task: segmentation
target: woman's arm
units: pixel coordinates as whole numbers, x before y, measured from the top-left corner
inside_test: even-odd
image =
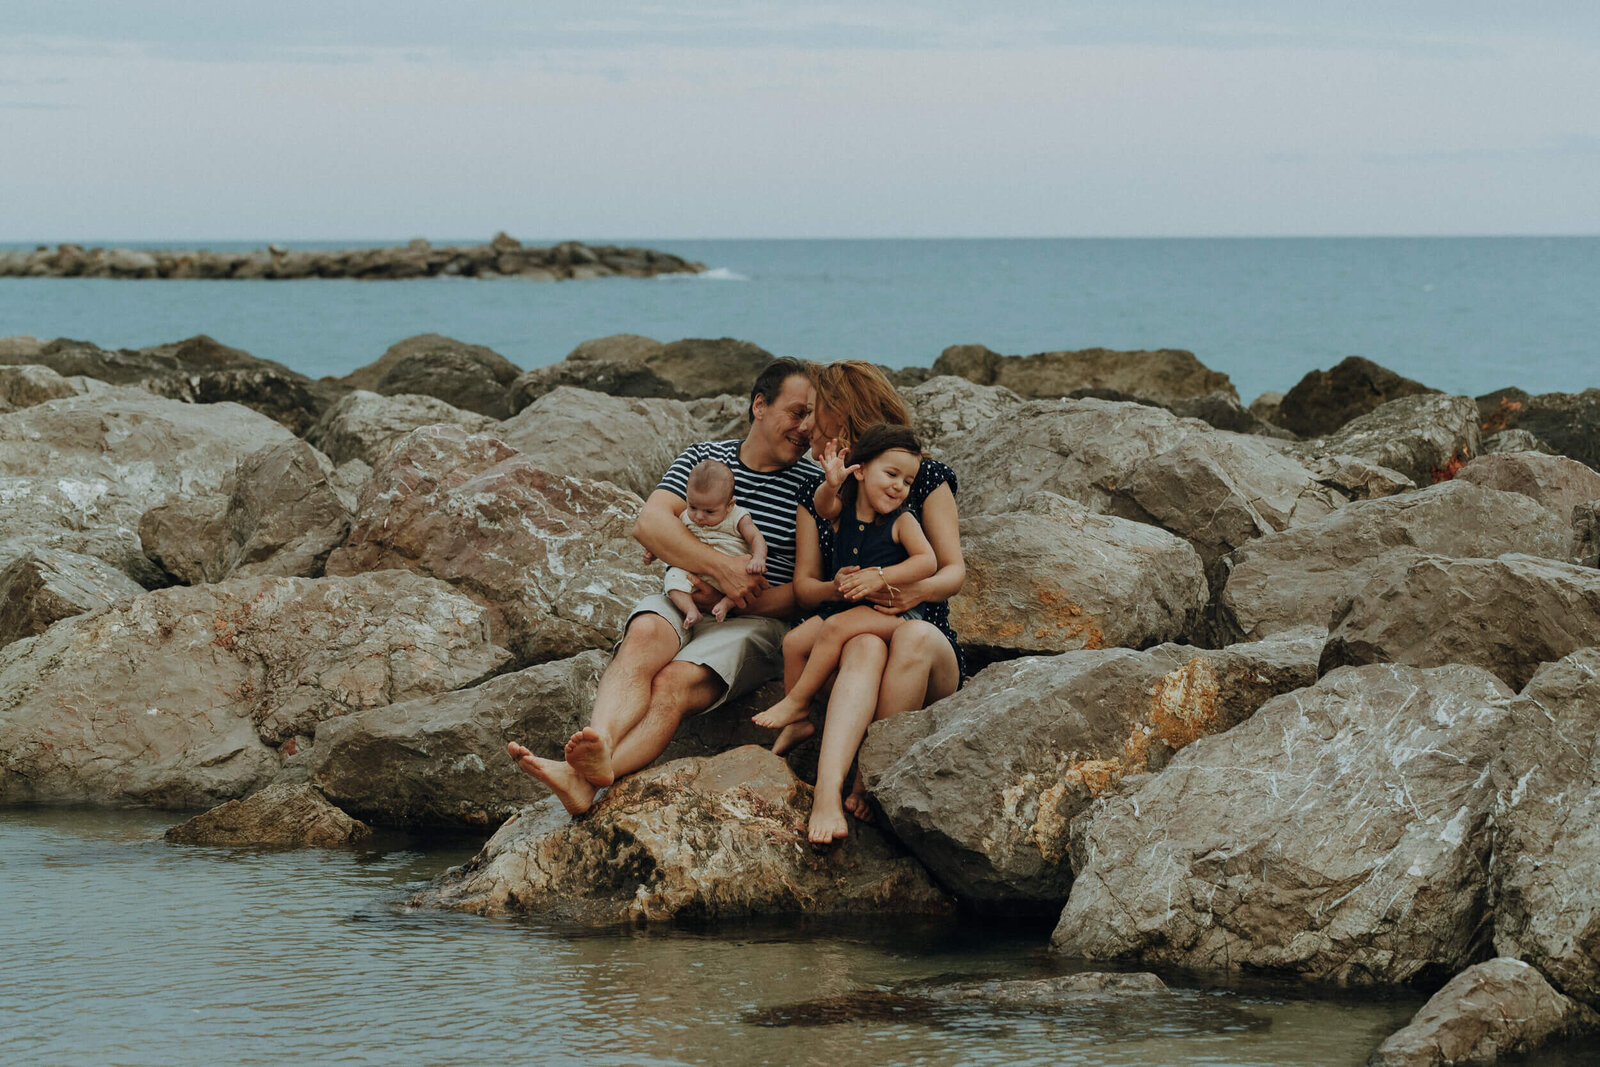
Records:
[[[961,589],[966,577],[966,569],[961,550],[958,512],[953,492],[947,484],[936,488],[926,499],[922,513],[922,528],[936,556],[938,569],[931,577],[903,584],[895,583],[900,592],[898,596],[890,596],[886,591],[868,598],[881,609],[895,613],[908,610],[922,603],[947,600]]]
[[[827,600],[836,599],[833,583],[823,580],[821,553],[816,521],[804,507],[798,507],[796,519],[796,562],[793,583],[795,604],[799,610],[808,612]]]

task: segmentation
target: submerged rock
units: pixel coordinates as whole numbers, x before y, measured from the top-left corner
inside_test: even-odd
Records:
[[[1368,1060],[1368,1067],[1439,1067],[1463,1063],[1483,1064],[1532,1052],[1554,1040],[1593,1030],[1600,1021],[1591,1011],[1556,992],[1533,966],[1513,958],[1501,957],[1468,967],[1435,993],[1407,1026],[1384,1041]]]
[[[553,797],[508,821],[469,864],[446,873],[412,902],[417,906],[449,908],[483,914],[532,913],[598,926],[686,918],[702,919],[779,914],[941,914],[952,906],[913,858],[898,852],[869,826],[853,825],[850,836],[825,853],[809,848],[804,831],[812,793],[777,756],[752,745],[710,759],[681,759],[622,779],[584,817],[573,819]]]
[[[1386,665],[1336,670],[1311,688],[1279,696],[1228,732],[1199,740],[1136,790],[1102,800],[1072,827],[1072,862],[1077,877],[1052,939],[1054,950],[1067,956],[1210,969],[1263,970],[1352,985],[1407,983],[1454,973],[1483,956],[1489,945],[1488,872],[1493,794],[1489,771],[1509,736],[1511,693],[1493,674],[1457,664],[1429,670]]]
[[[247,846],[285,848],[325,848],[350,844],[370,836],[370,828],[334,806],[311,786],[282,784],[267,787],[242,800],[231,800],[168,830],[163,837],[172,843],[217,846]]]
[[[1333,434],[1352,420],[1373,410],[1392,400],[1407,396],[1433,394],[1437,391],[1359,356],[1349,356],[1328,371],[1314,370],[1306,375],[1278,401],[1276,423],[1304,437],[1318,437]]]
[[[1106,389],[1164,405],[1185,398],[1201,397],[1220,391],[1237,401],[1237,393],[1227,375],[1204,366],[1192,353],[1184,350],[1120,351],[1098,348],[1073,351],[1051,351],[1028,356],[1002,356],[980,345],[958,345],[945,349],[932,366],[935,375],[957,375],[981,385],[999,385],[1027,398],[1059,398],[1081,389]]]
[[[874,725],[859,755],[866,786],[897,834],[964,903],[984,910],[1020,913],[1054,912],[1066,899],[1073,875],[1068,863],[1068,824],[1096,798],[1115,791],[1124,777],[1158,769],[1197,738],[1236,726],[1270,698],[1312,684],[1320,641],[1306,639],[1209,650],[1166,644],[1143,653],[1122,649],[1031,658],[989,667],[956,693],[922,710],[906,712]]]

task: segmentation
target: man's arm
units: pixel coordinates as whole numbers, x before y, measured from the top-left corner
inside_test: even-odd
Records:
[[[692,573],[709,575],[738,608],[744,608],[750,599],[768,586],[764,576],[747,572],[748,555],[730,555],[702,543],[684,526],[681,516],[687,505],[685,500],[665,489],[656,489],[650,495],[641,511],[633,532],[634,538],[658,559]]]

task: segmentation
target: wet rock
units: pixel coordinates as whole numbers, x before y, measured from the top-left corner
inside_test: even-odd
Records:
[[[1513,958],[1501,957],[1466,968],[1433,996],[1407,1026],[1384,1041],[1368,1061],[1368,1067],[1439,1067],[1450,1064],[1487,1063],[1531,1052],[1554,1040],[1590,1031],[1600,1022],[1592,1012],[1558,993],[1533,966]]]
[[[750,342],[727,338],[715,339],[686,339],[666,344],[645,358],[644,363],[652,372],[673,384],[678,398],[687,399],[716,396],[727,393],[748,395],[750,385],[775,358],[770,352]]]
[[[1559,515],[1570,516],[1575,507],[1600,499],[1600,473],[1570,458],[1533,452],[1515,452],[1480,456],[1463,466],[1456,477],[1492,488],[1527,496]]]
[[[471,433],[485,432],[496,425],[495,419],[456,408],[437,398],[415,394],[384,396],[358,389],[339,399],[306,435],[306,440],[338,465],[356,459],[372,465],[379,462],[395,442],[420,426],[441,424],[457,426]]]
[[[122,572],[93,557],[55,550],[39,549],[30,552],[0,568],[0,647],[43,632],[54,622],[102,608],[123,599],[143,593],[144,589]]]
[[[0,365],[0,415],[53,400],[76,395],[84,391],[70,380],[43,366],[26,364],[12,366]]]
[[[564,359],[569,362],[583,362],[590,361],[641,362],[662,346],[660,341],[640,335],[623,333],[587,340],[577,345]]]
[[[1504,429],[1519,429],[1527,431],[1559,453],[1600,471],[1600,389],[1591,388],[1579,393],[1549,393],[1533,397],[1518,389],[1503,390],[1477,398],[1484,432],[1490,433]]]
[[[1318,519],[1345,502],[1343,496],[1317,483],[1303,466],[1282,454],[1275,441],[1214,430],[1196,420],[1180,419],[1161,409],[1136,404],[1088,400],[1028,403],[989,432],[946,443],[947,460],[961,476],[963,514],[1005,514],[1043,490],[1085,503],[1094,511],[1157,525],[1190,541],[1206,564],[1213,587],[1220,588],[1224,576],[1216,566],[1225,553],[1264,534]]]
[[[964,643],[1007,651],[1050,652],[1123,646],[1140,647],[1181,639],[1196,626],[1209,597],[1200,557],[1185,540],[1146,524],[1090,512],[1086,505],[1043,491],[1004,516],[970,516],[962,522],[968,580],[951,604],[951,620]]]
[[[635,494],[611,485],[552,474],[499,440],[443,425],[420,428],[401,440],[374,469],[346,544],[332,553],[326,565],[327,574],[356,574],[396,566],[445,580],[489,609],[495,641],[514,651],[519,666],[567,657],[590,648],[608,648],[618,639],[632,605],[644,595],[659,591],[660,577],[646,568],[631,532],[642,502]]]
[[[558,388],[571,387],[615,396],[664,398],[676,396],[677,390],[673,384],[641,363],[632,361],[592,359],[580,362],[557,363],[524,372],[510,384],[510,408],[516,413]]]
[[[944,441],[964,438],[997,419],[1013,414],[1025,401],[1008,388],[980,385],[961,377],[942,375],[904,391],[903,398],[911,414],[913,425],[924,448],[936,454],[941,453]]]
[[[424,334],[405,339],[390,347],[378,360],[345,376],[340,383],[350,388],[368,390],[383,395],[417,394],[435,397],[459,409],[499,420],[512,414],[508,388],[523,371],[492,349],[436,334]]]
[[[1096,798],[1114,792],[1124,777],[1162,768],[1176,753],[1203,736],[1235,727],[1271,697],[1312,684],[1320,642],[1311,638],[1210,650],[1166,644],[1145,652],[1117,649],[1024,659],[989,667],[956,693],[922,710],[903,713],[873,726],[859,756],[867,788],[897,834],[962,902],[983,910],[1022,914],[1054,912],[1066,899],[1073,875],[1068,863],[1068,824]]]
[[[549,795],[546,787],[518,769],[505,751],[509,741],[518,741],[547,758],[560,758],[567,739],[588,723],[596,682],[609,657],[595,650],[501,676],[474,687],[410,700],[329,719],[319,727],[310,770],[312,783],[343,809],[378,824],[396,826],[494,826],[520,809]]]
[[[482,610],[437,581],[395,571],[336,579],[243,578],[214,585],[156,590],[89,615],[61,620],[41,635],[0,648],[0,803],[82,803],[175,808],[205,806],[244,795],[270,782],[288,756],[328,717],[473,684],[501,669],[508,655],[490,643]]]
[[[1229,556],[1227,581],[1218,602],[1230,626],[1246,637],[1259,638],[1305,626],[1327,628],[1338,600],[1363,585],[1386,557],[1395,552],[1420,552],[1463,557],[1492,557],[1516,551],[1556,559],[1565,558],[1570,548],[1570,525],[1560,516],[1523,497],[1457,479],[1404,495],[1353,503],[1317,521],[1252,541]]]
[[[644,498],[654,490],[662,475],[685,446],[696,441],[700,427],[685,403],[668,399],[625,399],[561,386],[492,431],[496,437],[520,451],[540,468],[591,481],[609,481]]]
[[[1067,956],[1210,969],[1271,971],[1351,985],[1398,984],[1454,973],[1485,955],[1491,934],[1487,898],[1493,791],[1488,771],[1507,739],[1511,693],[1488,672],[1461,664],[1429,669],[1387,665],[1335,670],[1311,688],[1277,697],[1235,728],[1192,744],[1136,790],[1102,800],[1072,827],[1072,861],[1077,878],[1051,942],[1054,950]]]
[[[1430,394],[1395,399],[1350,421],[1331,435],[1289,446],[1289,452],[1310,461],[1320,456],[1349,455],[1392,470],[1423,486],[1452,478],[1462,465],[1481,452],[1475,403],[1469,398]]]
[[[1079,389],[1109,389],[1164,405],[1182,398],[1199,397],[1219,391],[1238,399],[1229,377],[1206,367],[1190,352],[1181,350],[1117,351],[1100,348],[1047,352],[1023,357],[997,355],[980,345],[948,347],[933,364],[934,375],[953,374],[983,385],[1000,385],[1028,398],[1059,398]]]
[[[1600,641],[1600,571],[1530,556],[1506,555],[1496,559],[1458,559],[1439,556],[1412,556],[1396,553],[1375,568],[1365,586],[1356,588],[1336,605],[1320,666],[1325,672],[1341,665],[1390,662],[1422,667],[1464,662],[1489,670],[1515,689],[1525,685],[1540,665]]]
[[[952,907],[915,860],[897,851],[872,827],[856,824],[847,838],[825,853],[808,847],[804,832],[812,791],[776,756],[752,745],[713,758],[679,760],[642,771],[615,784],[586,816],[573,820],[553,797],[507,822],[471,862],[444,875],[412,903],[492,915],[516,912],[542,914],[595,926],[686,918],[700,919],[779,914],[939,914]]]
[[[370,836],[370,828],[341,811],[309,785],[271,785],[242,800],[231,800],[170,829],[163,836],[171,843],[217,846],[248,846],[282,848],[329,848],[353,843]]]
[[[145,557],[137,532],[141,515],[174,493],[201,497],[217,494],[241,458],[264,447],[293,439],[282,425],[236,404],[192,405],[157,397],[138,389],[106,387],[94,392],[40,404],[0,417],[0,544],[10,543],[9,558],[33,548],[59,549],[99,557],[146,586],[165,582],[164,574]]]
[[[1333,434],[1352,420],[1396,399],[1439,392],[1359,356],[1350,356],[1328,371],[1315,370],[1303,377],[1278,403],[1278,417],[1272,421],[1304,437],[1320,437]]]

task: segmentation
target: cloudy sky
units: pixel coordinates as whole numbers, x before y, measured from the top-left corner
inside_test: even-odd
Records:
[[[486,237],[501,228],[523,237],[974,236],[1600,233],[1600,3],[1584,2],[1164,0],[880,3],[705,0],[701,3],[285,0],[256,4],[144,0],[0,0],[0,241]]]

